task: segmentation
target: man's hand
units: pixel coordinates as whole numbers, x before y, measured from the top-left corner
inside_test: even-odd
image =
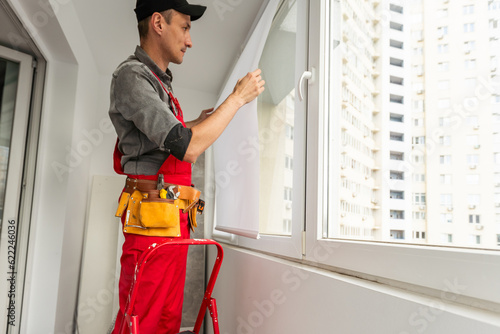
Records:
[[[196,125],[202,122],[206,119],[211,116],[213,111],[214,111],[214,108],[210,108],[212,109],[207,109],[202,111],[198,118],[192,121],[186,122],[186,126],[187,128],[191,128]]]
[[[240,100],[243,105],[248,103],[255,99],[259,95],[265,90],[264,86],[265,82],[261,76],[261,71],[262,70],[258,69],[253,72],[249,72],[246,76],[238,80],[237,84],[235,86],[232,94]]]
[[[211,115],[211,114],[214,110],[214,108],[210,108],[210,109],[203,110],[200,115],[196,120],[198,123],[203,121]]]

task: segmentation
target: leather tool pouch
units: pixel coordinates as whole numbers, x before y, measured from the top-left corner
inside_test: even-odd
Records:
[[[124,192],[122,194],[116,216],[120,217],[126,213],[123,229],[125,233],[153,236],[168,237],[180,237],[180,220],[179,201],[159,198],[159,191],[155,190],[144,192],[135,189],[132,194]]]
[[[125,226],[130,226],[141,227],[139,223],[139,214],[142,200],[147,198],[148,194],[144,194],[137,190],[136,190],[130,195],[126,212]]]
[[[118,217],[122,217],[123,213],[124,213],[128,206],[129,201],[131,194],[124,192],[123,192],[120,197],[118,207],[115,216]]]
[[[127,233],[151,236],[170,237],[180,237],[180,209],[184,213],[189,213],[189,224],[192,230],[197,227],[196,216],[198,208],[200,192],[196,188],[181,186],[177,186],[177,191],[181,198],[175,199],[160,198],[160,190],[152,190],[140,191],[134,186],[130,186],[127,184],[126,188],[132,192],[124,191],[121,195],[116,213],[116,217],[122,217],[125,213],[123,232]]]
[[[139,213],[139,220],[141,225],[146,228],[173,228],[179,225],[180,221],[179,208],[178,201],[156,197],[154,193],[149,193],[148,198],[141,201]]]

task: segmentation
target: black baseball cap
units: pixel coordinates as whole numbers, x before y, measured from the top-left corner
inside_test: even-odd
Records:
[[[199,19],[204,13],[207,7],[199,5],[193,5],[189,4],[186,0],[137,0],[135,11],[137,18],[138,22],[139,22],[156,12],[162,12],[169,9],[173,9],[183,14],[189,15],[192,21]]]

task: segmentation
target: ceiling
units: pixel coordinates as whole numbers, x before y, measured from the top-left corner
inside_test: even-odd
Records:
[[[191,32],[192,36],[193,46],[186,54],[182,65],[172,64],[170,68],[174,74],[174,86],[192,89],[217,95],[240,53],[255,20],[265,0],[190,0],[190,3],[204,5],[208,7],[204,16],[193,23]],[[104,75],[110,75],[117,66],[134,51],[135,47],[139,42],[134,11],[136,0],[72,0],[73,5],[92,55],[100,73]],[[11,36],[13,31],[18,36],[22,35],[19,31],[20,24],[16,25],[13,18],[7,15],[4,0],[0,1],[0,45],[11,46],[13,42]],[[45,36],[46,31],[57,31],[57,29],[47,29],[43,28],[38,34],[56,41],[52,46],[62,50],[68,50],[68,45],[64,36]],[[34,44],[24,42],[22,38],[16,38],[15,43],[15,49],[35,56]],[[50,20],[49,24],[57,24],[57,20]],[[74,59],[72,54],[67,57]]]
[[[26,42],[26,34],[21,30],[22,25],[19,21],[15,19],[13,12],[4,0],[0,0],[0,45],[34,56],[36,55],[30,44]]]
[[[191,31],[193,44],[193,48],[187,52],[182,65],[171,65],[171,69],[174,75],[174,85],[214,94],[218,94],[236,59],[239,55],[249,32],[264,0],[189,0],[193,4],[201,4],[208,7],[204,16],[197,21],[193,22]],[[74,0],[73,2],[90,49],[100,72],[105,75],[110,74],[120,62],[133,52],[138,42],[138,36],[134,12],[135,0]]]

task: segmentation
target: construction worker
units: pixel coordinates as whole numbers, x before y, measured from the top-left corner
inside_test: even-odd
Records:
[[[121,273],[119,285],[120,307],[113,333],[118,333],[124,316],[124,310],[134,273],[134,267],[142,252],[151,244],[171,237],[190,238],[190,229],[195,226],[196,207],[199,194],[191,186],[191,165],[221,134],[239,109],[263,92],[264,84],[259,70],[249,73],[237,82],[233,91],[216,110],[205,109],[195,121],[184,122],[182,109],[172,93],[172,74],[168,68],[170,63],[181,64],[186,51],[192,47],[190,33],[192,21],[200,19],[207,7],[189,4],[184,0],[137,0],[135,11],[139,25],[140,45],[128,59],[118,66],[112,77],[110,110],[109,114],[118,136],[114,157],[114,167],[118,173],[127,175],[127,182],[120,199],[120,205],[117,215],[121,216],[125,238],[121,259]],[[139,317],[141,333],[178,333],[180,328],[187,253],[187,246],[166,247],[166,251],[149,262],[143,276],[134,310]],[[161,218],[153,205],[149,208],[145,205],[146,201],[168,204],[167,215]],[[173,200],[181,209],[171,210]],[[135,203],[143,202],[140,208]]]

